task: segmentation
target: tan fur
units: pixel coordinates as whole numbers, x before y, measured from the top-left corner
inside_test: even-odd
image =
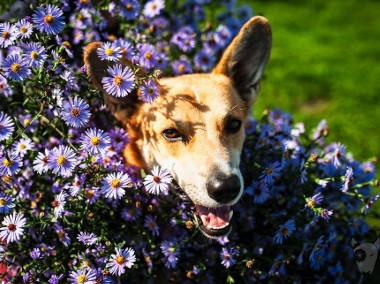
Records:
[[[142,103],[137,92],[129,95],[126,99],[115,98],[105,93],[105,101],[112,112],[126,127],[130,136],[130,142],[124,152],[126,163],[149,170],[153,165],[158,164],[168,169],[181,187],[195,204],[199,204],[209,207],[217,207],[222,205],[211,198],[207,195],[206,184],[209,178],[217,171],[229,175],[234,174],[238,175],[243,187],[243,181],[239,170],[240,156],[245,137],[244,128],[244,122],[250,111],[251,104],[256,98],[261,75],[268,60],[271,43],[271,34],[268,22],[263,17],[254,17],[244,26],[224,53],[221,60],[211,74],[195,74],[159,79],[160,95],[153,103]],[[102,89],[101,79],[105,74],[106,64],[97,57],[96,50],[102,43],[91,43],[85,50],[84,58],[90,78],[97,88]],[[170,142],[165,139],[162,133],[167,129],[177,129],[184,137],[183,141]],[[226,122],[231,118],[241,120],[243,124],[239,131],[233,134],[226,133]],[[242,188],[240,194],[227,204],[235,204],[242,194]],[[124,59],[121,64],[126,65],[132,64]]]

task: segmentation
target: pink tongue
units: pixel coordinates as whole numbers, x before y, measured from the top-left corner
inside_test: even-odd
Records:
[[[196,209],[203,223],[206,227],[223,227],[229,222],[230,208],[229,206],[225,206],[217,208],[208,208],[200,205],[196,205]]]

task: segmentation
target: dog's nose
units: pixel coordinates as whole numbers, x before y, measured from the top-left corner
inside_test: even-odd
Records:
[[[217,174],[210,178],[206,184],[208,195],[213,199],[221,203],[226,203],[236,198],[240,192],[241,186],[239,177],[236,175],[232,175],[228,176],[220,174]]]

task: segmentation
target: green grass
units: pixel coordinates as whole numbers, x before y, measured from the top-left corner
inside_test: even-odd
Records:
[[[308,130],[316,126],[321,119],[326,118],[330,129],[329,142],[337,141],[342,142],[356,159],[364,161],[376,157],[380,157],[380,133],[378,125],[380,121],[380,16],[380,1],[329,0],[287,1],[253,0],[252,4],[256,14],[263,15],[268,19],[272,27],[273,39],[271,58],[266,70],[261,92],[254,108],[256,117],[260,117],[265,108],[277,108],[292,113],[296,122],[303,121]],[[380,203],[368,218],[374,229],[379,229]],[[380,279],[379,264],[376,271],[367,282],[373,277]],[[378,179],[380,168],[377,164]]]

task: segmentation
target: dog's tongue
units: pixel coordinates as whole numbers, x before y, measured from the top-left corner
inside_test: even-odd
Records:
[[[229,206],[225,206],[217,208],[210,208],[199,205],[196,205],[196,210],[202,221],[204,226],[208,228],[216,229],[225,227],[229,224],[230,218],[231,216],[232,218],[232,211],[231,211]]]

